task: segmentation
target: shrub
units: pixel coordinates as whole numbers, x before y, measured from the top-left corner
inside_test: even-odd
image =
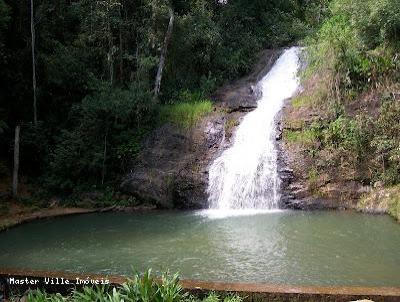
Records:
[[[400,182],[400,125],[396,122],[400,117],[400,104],[397,102],[386,102],[382,105],[375,127],[376,131],[374,136],[371,140],[370,145],[374,152],[373,153],[376,172],[376,180],[381,180],[390,185],[395,184]]]
[[[153,119],[154,102],[151,94],[140,90],[134,84],[128,89],[111,89],[104,83],[96,93],[85,98],[82,103],[74,106],[70,114],[72,127],[61,131],[56,144],[50,156],[50,168],[45,179],[48,188],[53,191],[62,191],[70,193],[81,185],[97,185],[102,184],[113,177],[117,173],[124,172],[124,168],[127,158],[134,158],[138,152],[140,140],[150,125],[149,119]]]
[[[242,302],[242,298],[236,295],[229,295],[223,299],[214,293],[211,293],[202,300],[196,297],[188,295],[183,289],[179,282],[179,274],[171,275],[167,273],[162,274],[161,279],[157,280],[152,274],[150,269],[141,276],[136,273],[133,278],[128,280],[127,282],[118,287],[113,288],[107,285],[91,287],[85,287],[80,290],[74,290],[71,295],[64,297],[59,294],[49,294],[40,290],[30,291],[28,294],[28,302],[59,302],[63,301],[68,302],[143,302],[197,302],[201,301],[208,302]]]
[[[316,168],[314,166],[308,173],[308,177],[309,189],[311,193],[315,195],[318,191],[319,181],[319,174]]]
[[[327,128],[323,131],[324,143],[327,146],[331,146],[335,148],[341,148],[345,150],[349,150],[355,152],[356,158],[359,160],[363,158],[366,154],[368,152],[369,144],[372,132],[370,120],[365,115],[360,115],[354,119],[342,116],[341,116],[332,122],[328,124]]]
[[[291,105],[295,108],[306,107],[312,106],[314,102],[314,96],[304,95],[300,95],[296,97],[291,101]]]
[[[400,32],[400,6],[396,4],[394,0],[375,1],[371,0],[336,0],[331,2],[330,9],[331,17],[326,20],[317,34],[306,39],[307,51],[307,57],[309,65],[305,73],[306,77],[316,73],[322,74],[325,79],[324,85],[328,86],[328,97],[334,100],[341,101],[348,91],[360,91],[368,87],[373,83],[379,81],[383,77],[399,67],[396,59],[399,46],[398,39]]]
[[[316,122],[313,122],[310,126],[306,127],[303,129],[298,131],[294,130],[285,130],[284,133],[284,137],[287,142],[292,143],[299,143],[305,145],[309,145],[316,142],[321,140],[322,131],[323,127],[320,123]]]
[[[287,142],[292,143],[298,143],[306,145],[311,143],[315,141],[315,136],[313,131],[309,129],[305,129],[305,130],[296,131],[290,130],[285,131],[284,133],[284,137]]]
[[[380,1],[370,0],[335,0],[332,6],[333,13],[339,13],[344,14],[349,17],[357,35],[368,47],[373,48],[380,44],[385,43],[397,45],[400,32],[400,7],[397,0],[384,0]]]

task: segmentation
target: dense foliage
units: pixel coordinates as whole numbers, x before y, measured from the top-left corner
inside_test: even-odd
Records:
[[[59,302],[63,301],[86,302],[176,302],[221,302],[242,302],[242,298],[238,296],[232,295],[222,298],[214,293],[210,293],[202,299],[192,296],[185,292],[179,282],[179,276],[176,274],[172,276],[166,273],[163,274],[161,280],[157,282],[149,270],[141,276],[137,274],[127,282],[118,287],[103,286],[85,287],[80,290],[74,290],[70,296],[64,297],[59,294],[49,294],[41,290],[29,291],[27,301],[30,302],[40,302],[44,301]]]
[[[293,102],[296,107],[315,107],[322,118],[303,129],[302,133],[289,133],[289,139],[302,141],[310,146],[310,152],[315,160],[314,171],[331,174],[336,171],[346,179],[350,177],[367,185],[377,183],[392,185],[400,183],[400,88],[399,84],[400,78],[400,6],[397,0],[335,0],[331,2],[329,15],[316,34],[306,39],[307,50],[306,54],[309,64],[304,75],[305,92]]]
[[[111,184],[126,170],[140,148],[140,141],[146,133],[159,123],[159,115],[174,118],[191,111],[192,117],[182,123],[185,128],[197,119],[198,110],[208,111],[207,102],[203,102],[218,85],[242,75],[249,70],[258,52],[264,48],[286,45],[309,33],[324,15],[325,1],[297,0],[262,1],[150,0],[103,0],[99,1],[83,0],[69,1],[55,0],[34,0],[33,25],[36,35],[34,48],[37,85],[36,93],[38,122],[34,123],[33,103],[30,1],[0,0],[0,127],[1,143],[0,156],[10,169],[12,164],[13,131],[16,125],[21,125],[21,172],[38,181],[52,192],[70,193],[88,186]],[[153,91],[156,73],[168,23],[170,7],[174,11],[175,18],[171,40],[169,44],[159,97],[155,99]],[[179,107],[163,106],[182,102],[188,103]]]

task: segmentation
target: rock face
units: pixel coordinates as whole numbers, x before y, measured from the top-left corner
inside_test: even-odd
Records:
[[[260,96],[256,84],[269,70],[283,50],[267,50],[260,54],[260,58],[250,75],[235,82],[218,89],[212,97],[215,105],[213,113],[203,119],[191,130],[184,130],[170,124],[164,125],[149,135],[145,140],[138,158],[130,173],[123,178],[121,185],[121,191],[133,195],[143,201],[154,203],[161,208],[170,208],[191,209],[204,208],[208,206],[207,201],[208,169],[213,160],[226,148],[230,145],[232,135],[236,127],[245,113],[255,108],[257,100]]]
[[[360,195],[356,193],[363,190],[362,185],[353,181],[344,181],[340,182],[333,180],[327,175],[322,174],[316,176],[310,175],[310,169],[315,163],[313,158],[309,156],[309,151],[308,146],[298,142],[291,142],[283,138],[285,131],[298,132],[312,123],[322,115],[320,113],[310,109],[306,110],[302,108],[294,108],[291,104],[291,100],[287,100],[280,114],[277,119],[279,137],[277,139],[279,175],[281,180],[281,192],[282,196],[280,206],[282,208],[301,210],[336,209],[342,209],[354,207],[354,202]]]
[[[259,90],[257,84],[262,78],[272,67],[283,51],[280,49],[276,50],[267,50],[263,51],[258,62],[253,69],[252,73],[246,77],[238,80],[217,90],[213,96],[218,105],[228,110],[228,112],[245,112],[250,111],[256,108],[257,102],[261,95]]]
[[[327,119],[326,114],[319,106],[296,107],[291,104],[291,100],[287,100],[278,119],[280,138],[278,136],[279,159],[280,173],[282,184],[282,194],[281,207],[284,208],[308,210],[319,209],[343,209],[356,208],[357,202],[362,195],[370,191],[371,187],[361,183],[353,170],[349,169],[347,173],[337,171],[337,167],[332,166],[328,166],[320,159],[329,160],[332,154],[324,153],[317,157],[312,155],[313,151],[319,148],[318,141],[311,144],[301,140],[301,136],[296,140],[285,139],[285,133],[300,134],[314,122],[321,120]]]
[[[224,138],[224,119],[221,114],[215,113],[201,122],[196,128],[189,131],[182,130],[173,125],[167,124],[156,130],[145,140],[142,151],[138,158],[138,162],[132,169],[131,173],[125,177],[121,185],[122,191],[133,194],[141,200],[155,203],[161,208],[201,208],[206,206],[207,198],[205,188],[207,181],[207,166],[217,151]]]
[[[390,215],[394,218],[400,223],[400,185],[393,186],[388,188],[385,188],[378,183],[376,183],[371,191],[363,196],[357,205],[357,210],[368,213],[381,214],[386,213]]]

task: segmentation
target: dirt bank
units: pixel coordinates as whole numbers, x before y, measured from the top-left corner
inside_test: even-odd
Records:
[[[0,215],[0,231],[11,227],[23,223],[39,219],[77,214],[89,213],[97,211],[94,209],[72,208],[47,208],[43,209],[35,210],[29,207],[14,206],[9,206],[9,212],[5,215]]]
[[[105,212],[113,211],[134,212],[152,210],[156,208],[153,206],[147,206],[125,207],[113,206],[98,208],[90,208],[68,207],[56,207],[37,209],[27,206],[23,206],[17,203],[13,203],[8,205],[8,212],[0,215],[0,231],[8,229],[15,226],[35,220],[63,216],[83,214]]]

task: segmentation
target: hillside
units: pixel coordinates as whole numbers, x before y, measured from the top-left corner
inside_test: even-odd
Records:
[[[393,1],[360,1],[336,0],[330,3],[330,15],[316,33],[305,40],[304,60],[308,63],[302,75],[303,91],[291,101],[284,112],[283,133],[284,142],[289,164],[294,170],[295,182],[290,187],[297,200],[305,201],[296,206],[308,208],[320,204],[326,207],[337,208],[356,208],[370,212],[387,212],[398,219],[400,218],[400,197],[396,188],[400,181],[400,59],[399,55],[400,17],[400,6]]]

